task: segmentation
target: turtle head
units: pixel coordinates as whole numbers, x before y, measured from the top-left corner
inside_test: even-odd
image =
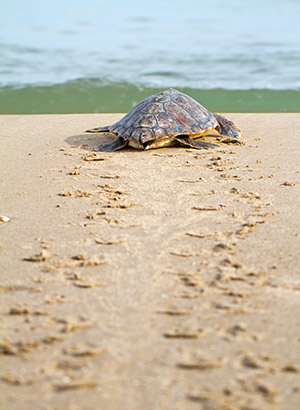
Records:
[[[230,139],[237,140],[241,137],[241,131],[233,121],[227,119],[221,115],[219,114],[214,114],[215,119],[217,120],[218,124],[215,128],[216,131],[221,135]]]

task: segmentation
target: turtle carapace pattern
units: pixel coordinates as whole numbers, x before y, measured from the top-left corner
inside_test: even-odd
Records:
[[[241,135],[241,131],[233,121],[227,119],[221,115],[211,113],[199,103],[189,96],[174,89],[169,89],[147,97],[139,103],[119,121],[112,125],[90,129],[86,132],[103,133],[112,133],[118,137],[114,142],[102,145],[95,149],[98,151],[115,151],[123,148],[128,145],[137,149],[145,150],[163,147],[172,145],[176,143],[198,149],[205,148],[212,148],[219,145],[194,139],[205,136],[214,130],[228,141],[238,141]]]

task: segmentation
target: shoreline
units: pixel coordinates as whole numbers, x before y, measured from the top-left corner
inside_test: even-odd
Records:
[[[15,89],[12,85],[0,89],[0,114],[24,115],[53,114],[91,113],[95,112],[108,113],[128,112],[139,101],[162,90],[156,87],[135,86],[129,83],[115,83],[107,85],[101,84],[96,80],[76,80],[66,83],[36,86],[25,86]],[[269,113],[300,113],[300,89],[249,89],[245,90],[216,88],[212,89],[198,89],[190,87],[178,87],[180,91],[189,95],[212,112]]]
[[[130,149],[114,152],[93,152],[94,148],[110,137],[87,133],[83,130],[116,122],[123,114],[0,115],[1,158],[0,171],[1,185],[0,214],[11,218],[9,223],[0,223],[1,317],[2,328],[0,339],[2,365],[0,385],[2,407],[8,409],[57,408],[154,409],[198,409],[206,406],[221,408],[298,409],[300,397],[299,372],[299,346],[300,304],[299,300],[300,232],[300,143],[299,132],[300,114],[224,114],[242,129],[245,145],[221,144],[215,149],[197,150],[174,147],[145,151]]]

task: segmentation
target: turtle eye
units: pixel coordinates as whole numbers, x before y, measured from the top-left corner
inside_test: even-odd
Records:
[[[234,138],[239,138],[241,135],[241,131],[237,126],[236,129],[232,132],[234,132]]]

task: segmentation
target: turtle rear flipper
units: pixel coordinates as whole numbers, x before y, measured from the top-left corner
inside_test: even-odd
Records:
[[[124,140],[124,138],[120,137],[119,136],[114,142],[106,144],[101,145],[96,148],[96,151],[116,151],[121,149],[127,145],[128,144],[128,140]]]
[[[105,126],[103,127],[99,127],[86,130],[85,132],[96,133],[106,132],[110,132],[110,126]]]
[[[177,142],[178,141],[183,145],[198,149],[202,149],[202,148],[206,149],[211,148],[218,147],[218,145],[213,143],[210,143],[202,141],[197,141],[188,137],[189,136],[180,136],[176,137]]]

